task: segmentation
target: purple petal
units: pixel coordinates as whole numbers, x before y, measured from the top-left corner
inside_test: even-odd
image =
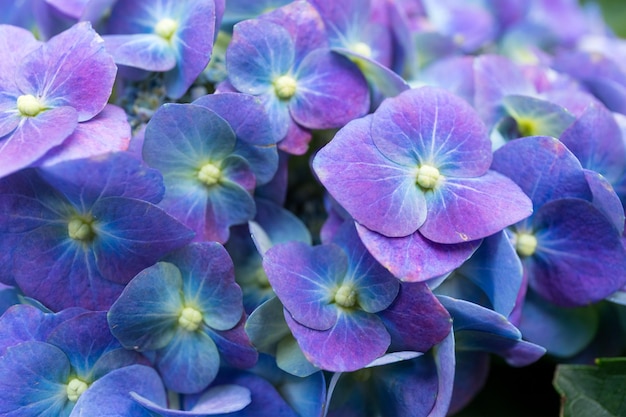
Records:
[[[73,159],[86,158],[111,152],[122,151],[128,149],[131,135],[130,126],[127,120],[127,116],[123,109],[113,105],[107,105],[99,114],[87,122],[79,123],[73,133],[64,141],[62,145],[54,148],[36,163],[40,166],[49,166],[67,160]]]
[[[422,164],[429,164],[437,168],[443,176],[470,177],[484,174],[492,163],[491,145],[486,128],[473,108],[464,100],[445,90],[432,87],[424,87],[417,89],[408,90],[382,103],[373,116],[371,130],[372,140],[381,153],[397,163],[413,169]]]
[[[296,93],[290,102],[290,112],[295,121],[302,126],[312,129],[324,129],[341,127],[350,121],[366,114],[369,109],[369,92],[367,84],[356,65],[346,58],[329,50],[320,49],[307,55],[297,69],[295,76],[297,83]]]
[[[322,369],[335,372],[346,372],[358,370],[366,366],[371,362],[384,354],[390,343],[390,337],[382,321],[375,315],[358,310],[347,312],[339,312],[336,323],[327,330],[316,330],[303,326],[294,320],[286,309],[285,316],[288,325],[307,359],[316,366]]]
[[[22,91],[42,97],[47,105],[55,107],[68,106],[75,108],[78,113],[78,120],[82,122],[90,119],[100,112],[105,106],[110,96],[117,69],[111,56],[105,50],[104,43],[88,22],[81,22],[51,39],[43,46],[29,55],[23,63],[23,77],[20,81]]]
[[[312,247],[304,243],[294,241],[286,243],[275,245],[266,252],[263,261],[263,265],[273,289],[285,307],[298,322],[313,329],[324,330],[331,328],[337,321],[338,309],[335,305],[331,304],[334,287],[342,282],[348,269],[348,260],[345,252],[335,245],[325,245]]]
[[[103,223],[97,226],[96,234],[98,238],[94,241],[93,251],[99,271],[110,281],[126,284],[136,274],[143,269],[151,265],[160,258],[171,251],[179,248],[190,242],[193,237],[192,231],[159,208],[147,202],[130,198],[114,197],[107,197],[99,200],[93,207],[92,215]]]
[[[106,35],[103,37],[107,51],[112,55],[117,65],[123,65],[150,71],[164,72],[170,70],[176,66],[176,52],[167,40],[155,34],[131,34],[127,35]]]
[[[455,244],[441,244],[428,240],[418,232],[405,237],[397,238],[390,238],[370,230],[357,223],[357,231],[364,244],[373,256],[394,275],[403,281],[412,282],[423,281],[446,274],[458,267],[470,257],[479,245],[481,241],[472,241]]]
[[[613,224],[621,236],[624,233],[625,219],[624,207],[615,191],[609,182],[600,174],[594,171],[585,170],[585,175],[593,196],[592,203],[595,207],[601,210]]]
[[[87,211],[101,199],[109,197],[121,197],[142,200],[152,203],[158,203],[163,195],[163,187],[161,174],[156,170],[148,168],[138,159],[129,153],[123,152],[117,152],[89,159],[81,159],[66,161],[43,168],[43,176],[47,182],[59,191],[80,210]]]
[[[317,153],[313,161],[313,168],[315,173],[331,195],[353,216],[356,221],[374,231],[393,237],[406,236],[414,232],[426,219],[426,201],[416,185],[412,172],[413,168],[394,163],[380,153],[372,141],[370,131],[370,116],[351,122],[338,132],[333,139]]]
[[[42,43],[36,40],[32,32],[26,29],[20,27],[8,25],[0,25],[0,55],[4,57],[0,62],[0,85],[5,85],[5,82],[13,84],[18,73],[20,64],[23,58],[36,48],[40,47]]]
[[[314,7],[308,1],[298,0],[285,5],[261,16],[259,20],[264,20],[273,22],[282,26],[286,29],[293,40],[295,55],[295,62],[298,63],[302,61],[307,54],[317,49],[327,47],[328,43],[325,31],[323,19]]]
[[[543,136],[523,138],[511,141],[494,153],[492,169],[512,179],[533,201],[533,207],[535,211],[544,204],[555,199],[570,197],[590,199],[591,195],[580,163],[576,158],[561,142],[554,138]]]
[[[216,345],[225,364],[232,367],[240,369],[250,368],[255,365],[258,359],[258,352],[252,345],[248,336],[244,328],[246,317],[245,312],[236,326],[231,329],[224,331],[219,331],[210,329],[206,329],[208,334]]]
[[[490,170],[482,176],[471,178],[446,178],[442,185],[433,190],[432,195],[427,195],[428,214],[426,220],[419,230],[425,237],[435,242],[449,244],[476,240],[486,237],[526,218],[532,214],[532,202],[512,180],[496,172]]]
[[[148,417],[154,415],[133,400],[131,392],[135,393],[161,403],[165,403],[166,395],[160,378],[156,371],[151,367],[140,365],[132,365],[115,370],[95,381],[79,398],[75,406],[72,414],[79,415],[123,415],[141,417]]]
[[[533,218],[533,227],[538,243],[536,252],[525,265],[529,274],[529,284],[543,297],[560,306],[567,307],[582,306],[605,298],[626,284],[626,253],[619,234],[613,225],[600,211],[587,201],[576,199],[562,199],[545,204]]]
[[[60,107],[47,110],[34,117],[23,118],[19,126],[10,134],[0,139],[0,178],[32,164],[54,147],[62,144],[75,129],[77,125],[77,115],[75,110],[69,107]]]
[[[293,66],[294,60],[294,45],[288,31],[281,26],[265,20],[246,20],[235,25],[232,39],[227,50],[226,59],[230,83],[239,91],[249,94],[257,94],[266,93],[272,89],[273,77],[287,74]]]
[[[448,313],[424,283],[403,283],[400,288],[400,293],[391,306],[378,314],[391,336],[391,349],[395,351],[405,351],[426,352],[432,347],[443,340],[451,330],[451,319]]]

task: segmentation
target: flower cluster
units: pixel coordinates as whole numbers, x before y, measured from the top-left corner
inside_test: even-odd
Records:
[[[604,336],[626,303],[626,45],[610,31],[593,8],[581,8],[575,1],[349,0],[109,0],[99,1],[29,0],[2,3],[0,24],[0,188],[0,416],[284,416],[321,417],[444,416],[462,410],[482,388],[494,353],[511,366],[531,365],[546,353],[556,359],[583,363],[599,355],[619,355],[626,347],[622,339],[606,344]]]

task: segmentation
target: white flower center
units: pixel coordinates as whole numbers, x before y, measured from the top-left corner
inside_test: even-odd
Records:
[[[179,326],[190,332],[196,331],[200,326],[203,320],[203,316],[201,312],[196,309],[192,307],[185,307],[181,312],[178,321]]]
[[[198,179],[207,186],[211,186],[216,184],[221,180],[222,174],[220,168],[214,164],[210,162],[208,162],[199,170],[198,175]]]
[[[345,308],[351,308],[355,306],[357,302],[357,294],[352,284],[342,284],[337,290],[334,296],[334,302],[338,305]]]
[[[159,36],[168,41],[173,37],[178,28],[178,22],[170,18],[163,18],[158,22],[154,28],[154,32]]]
[[[516,235],[515,243],[515,247],[518,254],[523,257],[531,256],[535,253],[538,243],[536,237],[532,234],[523,232]]]
[[[356,43],[351,45],[349,49],[353,51],[353,52],[361,55],[367,58],[371,58],[372,54],[372,51],[369,45],[363,42],[358,42]]]
[[[72,378],[69,382],[66,387],[66,391],[67,397],[69,401],[76,402],[82,393],[83,393],[89,388],[88,384],[81,380],[77,378]]]
[[[45,106],[33,95],[27,94],[18,97],[17,102],[17,108],[21,115],[25,117],[33,117],[45,110]]]
[[[430,165],[425,164],[419,167],[417,171],[416,179],[416,183],[422,188],[428,190],[432,189],[436,187],[441,178],[440,173],[438,169]]]
[[[297,88],[297,84],[296,80],[292,77],[288,75],[284,75],[275,79],[273,83],[276,95],[281,99],[286,100],[290,99],[295,93]]]

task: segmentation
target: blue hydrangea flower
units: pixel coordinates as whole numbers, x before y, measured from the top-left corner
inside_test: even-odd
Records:
[[[78,309],[53,315],[45,314],[30,306],[18,305],[9,310],[0,320],[4,328],[13,329],[13,333],[5,331],[4,343],[8,344],[0,357],[0,384],[3,394],[0,400],[0,411],[3,415],[38,416],[44,415],[67,416],[93,415],[105,412],[110,414],[148,416],[128,395],[131,390],[154,397],[165,397],[165,391],[158,375],[138,353],[123,349],[110,333],[105,312],[88,312]],[[31,330],[28,335],[24,335],[24,328]]]
[[[215,2],[211,0],[200,0],[185,2],[165,0],[118,0],[114,5],[103,37],[107,48],[113,56],[117,64],[149,71],[163,72],[168,96],[174,98],[180,98],[187,90],[209,62],[213,46],[217,21]]]
[[[230,226],[244,223],[253,218],[256,210],[251,193],[256,184],[255,171],[267,174],[267,167],[253,169],[241,153],[242,146],[237,146],[237,137],[231,126],[221,117],[209,108],[193,104],[168,104],[161,107],[147,125],[143,147],[143,157],[148,165],[159,170],[163,175],[165,186],[165,195],[160,206],[194,230],[198,241],[217,241],[224,244],[228,239]]]
[[[167,388],[180,393],[197,393],[205,389],[215,379],[223,356],[226,362],[242,367],[251,367],[256,361],[257,355],[243,332],[243,308],[241,290],[235,282],[232,261],[225,249],[216,242],[193,243],[167,256],[161,261],[139,273],[127,286],[108,312],[108,321],[114,335],[126,348],[144,352],[151,357],[162,376]]]
[[[2,269],[0,276],[5,283],[17,285],[25,295],[36,299],[54,311],[77,305],[95,310],[108,308],[135,274],[153,263],[171,250],[181,247],[193,238],[192,232],[155,205],[161,198],[163,191],[162,178],[157,171],[143,167],[140,162],[129,154],[120,152],[93,159],[79,159],[60,163],[40,171],[32,169],[21,171],[5,178],[0,184],[0,241]]]

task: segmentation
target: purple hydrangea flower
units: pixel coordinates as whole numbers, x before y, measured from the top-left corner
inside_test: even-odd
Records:
[[[0,52],[13,58],[4,60],[0,64],[0,177],[32,165],[40,165],[49,151],[53,151],[55,158],[59,158],[59,146],[66,153],[66,148],[83,145],[85,137],[95,141],[102,131],[112,126],[114,132],[118,133],[120,120],[117,114],[103,113],[95,126],[91,126],[77,133],[81,138],[69,139],[79,126],[93,119],[104,109],[111,93],[117,69],[111,56],[105,51],[103,41],[86,21],[75,25],[44,43],[39,42],[27,31],[11,26],[0,26]],[[92,150],[96,153],[123,149],[128,146],[129,130],[123,128],[122,137],[109,143],[103,142]],[[89,153],[87,149],[80,149],[81,154]],[[113,136],[111,132],[103,134]]]
[[[63,162],[39,171],[32,169],[24,170],[5,178],[0,183],[0,239],[2,270],[1,277],[5,283],[16,283],[26,296],[34,297],[52,310],[76,306],[94,309],[105,309],[109,307],[136,273],[153,263],[171,250],[181,247],[192,239],[194,233],[155,205],[161,198],[163,191],[162,178],[157,171],[143,167],[137,159],[123,151],[94,159],[81,159]]]
[[[243,309],[241,289],[235,282],[232,261],[225,249],[215,241],[192,244],[169,255],[163,260],[139,273],[128,285],[108,313],[108,320],[114,335],[127,348],[147,353],[153,360],[162,375],[166,388],[182,393],[197,393],[207,388],[216,377],[220,364],[220,355],[228,362],[248,368],[256,363],[257,355],[243,332]]]
[[[416,284],[402,289],[399,281],[371,257],[360,241],[352,223],[348,222],[336,236],[334,242],[313,247],[300,242],[292,242],[275,245],[265,253],[263,264],[273,289],[284,306],[284,316],[290,329],[307,359],[318,368],[334,371],[353,371],[361,368],[384,354],[387,349],[425,351],[440,340],[448,333],[450,324],[445,313],[439,306],[424,284]],[[415,315],[409,324],[405,319],[408,314]]]
[[[228,73],[228,84],[237,91],[257,96],[266,106],[276,136],[283,140],[290,130],[336,128],[366,113],[369,108],[369,94],[367,84],[357,67],[346,58],[330,51],[321,16],[309,3],[299,0],[260,17],[238,23],[234,28],[233,37],[226,53],[226,62]],[[297,145],[298,153],[304,153],[306,146]]]

